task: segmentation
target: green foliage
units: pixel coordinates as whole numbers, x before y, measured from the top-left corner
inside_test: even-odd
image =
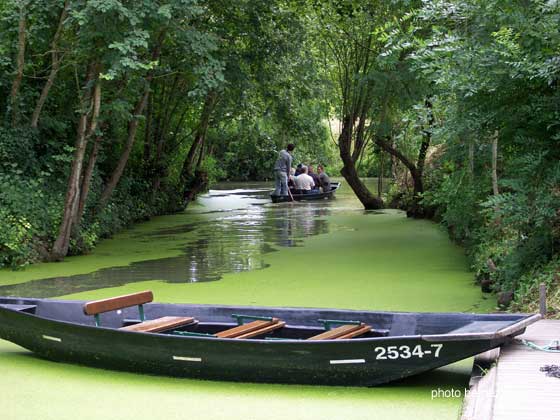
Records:
[[[560,205],[558,187],[560,183],[558,107],[558,66],[550,66],[557,61],[560,50],[560,37],[557,29],[560,18],[560,5],[556,2],[532,1],[528,2],[468,1],[426,2],[417,14],[419,26],[428,34],[412,56],[419,71],[433,80],[445,124],[435,132],[447,146],[441,167],[431,178],[431,188],[424,200],[437,206],[443,222],[455,237],[468,245],[474,268],[479,277],[490,277],[496,290],[512,290],[521,295],[534,288],[540,273],[551,261],[557,259],[559,244]],[[492,195],[490,175],[490,142],[497,135],[499,148],[498,173],[500,194]]]
[[[79,116],[86,111],[92,114],[86,99],[93,82],[83,85],[89,73],[97,74],[101,95],[100,114],[96,129],[88,135],[83,168],[87,166],[97,135],[101,141],[84,211],[72,228],[69,254],[89,252],[100,238],[111,235],[134,222],[154,215],[177,210],[183,201],[186,181],[180,176],[187,154],[197,138],[204,137],[202,146],[194,155],[195,170],[207,173],[211,182],[221,179],[268,179],[278,149],[290,141],[298,143],[299,158],[331,163],[333,152],[328,146],[323,123],[322,86],[319,82],[314,61],[304,48],[312,44],[300,4],[281,0],[204,1],[196,0],[126,2],[121,0],[66,0],[25,2],[10,0],[0,3],[0,94],[5,100],[0,101],[0,202],[4,232],[0,251],[1,265],[18,266],[47,255],[57,237],[63,214],[69,174],[73,163]],[[17,124],[13,127],[11,96],[18,52],[18,28],[23,16],[25,25],[24,77],[15,98],[19,114]],[[130,128],[135,119],[139,124],[126,167],[107,206],[100,206],[99,201],[121,158],[127,153]],[[48,78],[54,76],[36,130],[28,126]],[[149,84],[150,95],[142,115],[137,115],[138,104]],[[204,106],[208,97],[216,100],[209,110]],[[54,64],[60,64],[59,70],[53,75]],[[202,129],[204,117],[209,128]],[[68,13],[61,19],[66,4]]]
[[[220,180],[224,179],[226,176],[226,171],[220,164],[214,156],[207,156],[202,163],[200,168],[208,175],[208,181],[210,185],[214,184]]]
[[[39,177],[28,176],[14,163],[7,169],[0,170],[0,226],[2,226],[0,237],[0,267],[4,266],[17,267],[23,266],[37,259],[39,255],[38,250],[39,243],[37,239],[47,240],[53,238],[59,217],[59,204],[61,197],[56,191],[49,191],[46,187],[49,183],[49,173],[44,173]]]
[[[526,273],[520,278],[519,283],[518,292],[512,306],[512,310],[517,311],[539,312],[539,284],[545,284],[547,291],[547,301],[548,315],[556,318],[560,317],[560,259],[557,255],[551,261],[544,265],[535,266],[532,270]]]
[[[88,252],[101,239],[150,216],[177,210],[183,204],[186,187],[197,173],[207,174],[211,183],[220,180],[268,180],[279,149],[295,142],[294,162],[327,165],[329,174],[337,174],[341,162],[326,121],[339,121],[350,130],[350,153],[362,176],[395,176],[389,196],[398,198],[399,205],[412,206],[410,166],[416,165],[422,142],[429,136],[432,146],[425,164],[423,204],[436,209],[436,217],[447,227],[452,237],[466,245],[476,275],[493,279],[495,289],[533,294],[536,278],[549,280],[557,266],[560,237],[560,110],[560,31],[560,3],[542,0],[484,0],[386,1],[192,0],[127,2],[120,0],[69,0],[69,14],[60,22],[65,0],[0,1],[0,186],[0,266],[19,267],[43,257],[59,233],[80,114],[93,111],[84,105],[86,75],[94,68],[100,72],[101,105],[98,125],[88,138],[84,168],[92,154],[93,140],[102,139],[83,215],[71,232],[70,254]],[[18,52],[18,30],[22,15],[26,18],[24,76],[16,98],[11,99]],[[37,130],[28,124],[57,59],[61,64],[45,102]],[[131,152],[121,178],[106,207],[99,205],[101,194],[127,151]],[[499,195],[492,194],[492,139],[498,139]],[[385,139],[409,161],[406,168],[380,149],[379,139]],[[150,93],[142,113],[136,110],[147,87]],[[130,127],[139,122],[133,144],[129,144]],[[12,108],[20,110],[15,124]]]
[[[482,223],[482,216],[480,212],[480,202],[484,199],[486,190],[483,186],[490,181],[485,177],[480,177],[476,180],[463,168],[457,168],[451,163],[447,163],[429,177],[430,186],[423,199],[426,204],[437,208],[437,216],[445,225],[455,239],[466,244],[472,241],[474,232]]]
[[[278,123],[273,117],[263,118],[257,118],[248,125],[248,121],[232,121],[218,133],[213,133],[214,143],[219,145],[214,153],[215,158],[222,170],[219,179],[238,180],[238,181],[271,179],[275,162],[278,157],[278,152],[289,143],[294,143],[296,147],[294,154],[294,163],[321,164],[331,167],[336,161],[336,157],[332,143],[328,137],[327,129],[320,119],[320,114],[312,117],[303,116],[285,131],[284,128],[285,122]]]
[[[560,195],[556,190],[560,184],[560,164],[548,168],[542,155],[528,155],[515,161],[514,165],[517,170],[517,178],[507,179],[501,183],[510,190],[496,196],[492,196],[482,203],[484,216],[486,222],[479,233],[480,243],[477,255],[480,267],[483,260],[491,258],[497,266],[497,270],[491,274],[495,281],[504,289],[513,290],[519,287],[520,279],[534,267],[543,266],[558,253],[560,220],[558,212],[560,205]]]
[[[5,267],[19,268],[34,260],[36,256],[32,244],[33,237],[32,232],[32,225],[24,218],[15,216],[9,212],[6,208],[0,206],[0,224],[6,228],[0,229],[0,268]]]

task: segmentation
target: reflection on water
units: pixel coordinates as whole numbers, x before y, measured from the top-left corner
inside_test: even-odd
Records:
[[[184,243],[179,246],[181,255],[174,257],[136,262],[129,265],[102,269],[88,274],[41,279],[19,284],[0,287],[0,296],[17,296],[50,297],[150,280],[160,280],[173,283],[187,283],[219,280],[223,274],[266,268],[262,256],[278,247],[301,246],[304,238],[329,232],[333,228],[325,217],[329,215],[336,204],[335,199],[310,202],[271,204],[269,197],[270,189],[252,187],[243,183],[240,188],[232,189],[231,185],[222,186],[200,197],[197,204],[187,210],[189,223],[133,234],[135,240],[154,243],[154,247],[184,236]]]

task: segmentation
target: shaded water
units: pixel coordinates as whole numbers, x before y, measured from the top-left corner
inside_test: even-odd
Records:
[[[274,251],[276,247],[292,247],[301,246],[304,238],[329,232],[329,223],[324,217],[331,213],[333,200],[324,200],[320,202],[298,203],[296,207],[290,204],[272,205],[269,198],[270,191],[264,184],[256,184],[257,188],[237,188],[232,184],[222,185],[199,198],[197,207],[188,209],[189,222],[145,232],[132,233],[131,238],[135,241],[155,244],[184,235],[184,243],[179,245],[180,255],[172,257],[134,262],[129,265],[104,268],[91,273],[35,279],[24,283],[0,286],[0,296],[29,296],[46,298],[156,279],[172,283],[190,283],[220,280],[224,273],[261,269],[268,266],[261,257],[265,254]]]

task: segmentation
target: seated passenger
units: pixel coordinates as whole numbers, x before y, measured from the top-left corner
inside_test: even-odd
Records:
[[[295,174],[293,175],[298,176],[302,173],[302,169],[304,165],[301,163],[299,164],[298,164],[295,170]]]
[[[307,166],[302,166],[302,173],[295,177],[295,182],[296,188],[298,192],[303,194],[310,193],[315,185],[312,177],[307,174],[308,170]]]
[[[319,188],[320,186],[320,182],[319,175],[318,174],[314,172],[314,170],[313,166],[309,165],[308,168],[308,175],[313,179],[314,185],[313,191],[316,193],[318,193],[320,192]]]
[[[324,170],[324,168],[322,165],[318,165],[317,169],[319,174],[319,184],[324,192],[329,192],[331,189],[331,183],[330,179]]]
[[[295,187],[295,182],[294,184],[295,176],[295,168],[291,167],[293,168],[290,168],[290,173],[288,179],[288,186],[290,189],[294,189]]]

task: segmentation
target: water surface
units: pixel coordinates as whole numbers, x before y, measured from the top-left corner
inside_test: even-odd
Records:
[[[267,268],[262,256],[278,247],[291,247],[302,246],[304,238],[329,232],[329,222],[324,217],[331,213],[332,200],[326,200],[319,203],[298,203],[297,207],[293,205],[269,205],[269,189],[261,183],[260,188],[236,188],[232,185],[224,185],[201,196],[196,206],[186,212],[185,222],[180,222],[173,225],[140,232],[131,231],[130,240],[155,246],[160,243],[183,238],[176,246],[179,255],[163,258],[142,260],[125,265],[104,268],[88,273],[34,279],[23,283],[0,285],[0,296],[29,296],[46,298],[156,279],[172,283],[190,283],[221,280],[222,274]]]
[[[489,311],[492,307],[473,284],[462,250],[449,241],[445,232],[431,222],[408,220],[400,211],[364,212],[345,184],[335,200],[313,203],[273,204],[268,201],[268,186],[261,184],[218,185],[183,214],[156,218],[101,243],[91,255],[68,258],[64,263],[39,264],[20,272],[0,271],[0,295],[61,296],[67,298],[96,299],[148,289],[153,290],[157,301],[204,303],[331,307],[365,309],[423,311]],[[371,388],[324,387],[245,384],[167,378],[108,371],[45,361],[10,343],[0,340],[0,392],[3,397],[3,419],[97,419],[103,417],[138,420],[159,418],[260,419],[457,419],[461,399],[431,399],[433,389],[463,389],[467,384],[470,364],[463,362],[394,384]]]

